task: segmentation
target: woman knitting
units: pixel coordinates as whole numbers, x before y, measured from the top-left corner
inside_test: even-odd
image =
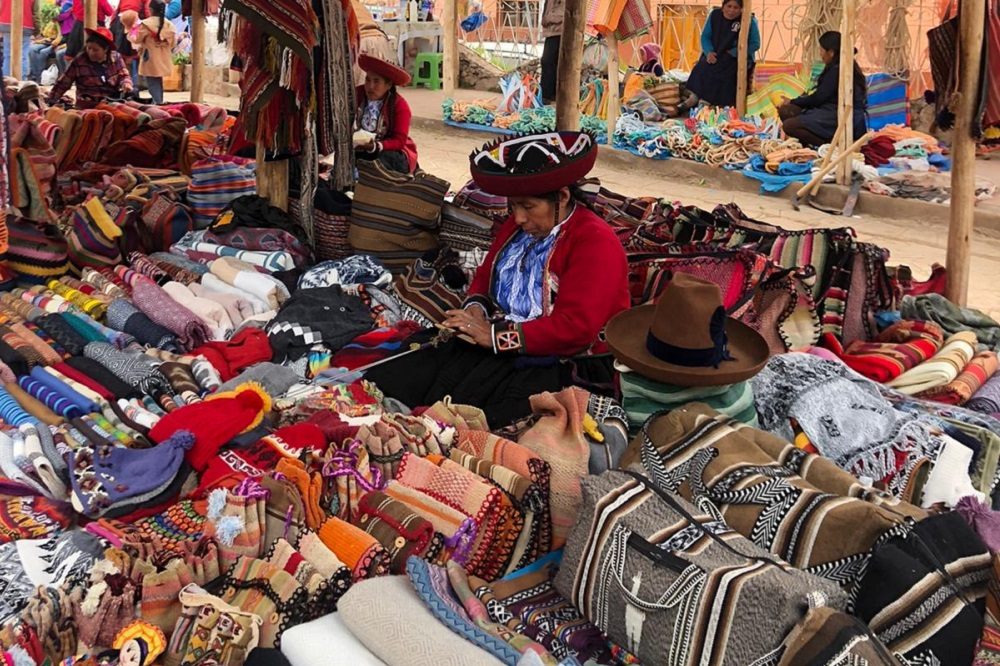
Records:
[[[365,83],[357,88],[358,119],[355,136],[355,150],[357,159],[377,159],[383,167],[397,172],[413,173],[417,166],[417,152],[415,144],[409,134],[410,123],[412,115],[409,105],[397,90],[397,86],[405,86],[410,80],[409,74],[404,70],[384,60],[363,54],[358,57],[358,64],[366,74]]]
[[[840,65],[841,33],[830,30],[821,36],[819,40],[821,58],[825,66],[818,78],[816,88],[813,92],[785,102],[779,106],[778,111],[786,135],[800,140],[803,145],[816,147],[831,142],[838,126],[839,74]],[[855,137],[861,137],[867,130],[867,84],[864,74],[855,61],[853,76],[853,132]]]
[[[613,371],[601,334],[609,319],[630,306],[626,256],[612,229],[582,201],[575,185],[595,165],[597,146],[591,135],[577,132],[554,132],[493,142],[471,156],[471,175],[481,190],[508,198],[511,214],[499,230],[485,260],[472,281],[464,309],[450,311],[444,325],[460,337],[373,368],[366,376],[386,394],[412,406],[429,405],[449,394],[455,402],[481,406],[492,427],[501,427],[530,414],[529,396],[583,382],[596,388],[611,381]]]
[[[75,83],[76,87],[76,107],[81,109],[92,108],[108,98],[120,98],[133,92],[133,83],[123,58],[114,48],[112,35],[108,29],[103,27],[94,29],[87,29],[84,52],[76,56],[45,99],[50,104],[57,102]]]
[[[150,17],[143,20],[140,24],[135,41],[139,54],[139,74],[145,77],[148,89],[155,105],[163,103],[163,77],[170,75],[173,69],[172,52],[176,42],[176,31],[173,23],[166,20],[165,15],[166,6],[163,0],[152,0],[150,4]]]
[[[702,102],[715,106],[734,106],[736,102],[738,54],[738,42],[743,16],[743,0],[724,0],[721,7],[712,10],[703,29],[700,40],[703,53],[693,69],[686,84],[687,96],[678,107],[678,112],[685,113]],[[755,55],[762,43],[756,18],[751,15],[748,39],[748,77],[752,76]]]

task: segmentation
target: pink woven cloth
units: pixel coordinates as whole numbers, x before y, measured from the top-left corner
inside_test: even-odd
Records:
[[[166,328],[178,336],[180,341],[188,350],[205,344],[211,337],[211,333],[206,324],[189,309],[171,298],[167,292],[146,277],[140,276],[134,280],[132,299],[135,305],[154,322]]]

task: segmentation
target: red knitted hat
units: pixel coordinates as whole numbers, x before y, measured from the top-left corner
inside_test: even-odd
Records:
[[[270,411],[272,404],[271,398],[259,383],[247,382],[238,386],[232,391],[215,394],[198,403],[187,405],[167,414],[156,423],[149,433],[149,438],[158,443],[163,442],[179,431],[188,431],[195,437],[195,444],[186,452],[186,459],[197,472],[203,471],[211,458],[232,439],[260,424],[265,414]]]
[[[89,28],[84,31],[88,37],[96,37],[106,42],[106,47],[112,50],[115,49],[114,37],[109,29],[104,27],[100,27],[96,28]]]

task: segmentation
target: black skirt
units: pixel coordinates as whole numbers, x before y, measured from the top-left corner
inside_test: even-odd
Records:
[[[717,54],[717,60],[715,64],[710,65],[703,54],[693,69],[686,84],[686,89],[695,94],[703,101],[714,106],[735,106],[737,89],[737,76],[738,60],[727,52]],[[753,65],[751,62],[748,66],[748,72],[752,77]]]
[[[428,406],[449,395],[455,403],[476,406],[483,410],[492,429],[502,428],[531,415],[529,399],[533,395],[547,391],[557,391],[569,386],[577,385],[596,393],[612,395],[614,374],[610,355],[566,359],[519,356],[509,357],[496,356],[491,351],[454,339],[437,346],[409,354],[371,369],[365,373],[365,379],[374,382],[385,395],[396,399],[411,407]]]

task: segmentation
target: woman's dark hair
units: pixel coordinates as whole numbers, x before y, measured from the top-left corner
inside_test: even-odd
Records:
[[[744,4],[743,0],[722,0],[722,2],[720,6],[724,6],[723,7],[731,1],[734,2],[739,5],[739,6],[742,10],[744,6]]]
[[[157,31],[157,39],[161,39],[161,33],[165,23],[165,17],[166,5],[163,0],[151,0],[149,5],[150,9],[151,17],[157,18],[159,19],[159,23]]]
[[[827,31],[821,35],[818,41],[820,47],[825,50],[830,51],[834,54],[831,64],[839,64],[842,45],[842,37],[840,32],[836,31]],[[854,86],[864,91],[867,91],[867,83],[865,75],[855,59],[854,66]],[[858,49],[854,49],[855,55]]]

